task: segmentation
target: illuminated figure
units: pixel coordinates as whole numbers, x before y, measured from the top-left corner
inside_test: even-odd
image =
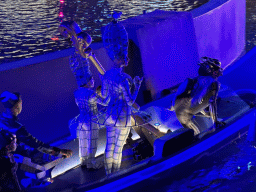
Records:
[[[94,85],[94,81],[91,75],[88,73],[87,80],[82,83],[83,85],[79,89],[75,91],[75,99],[78,106],[80,110],[80,113],[78,122],[78,126],[79,150],[79,154],[81,162],[81,165],[85,165],[89,168],[93,168],[96,169],[100,167],[100,163],[95,161],[95,156],[97,149],[97,143],[99,131],[99,125],[91,121],[93,117],[98,114],[97,103],[102,105],[106,105],[109,101],[109,97],[105,99],[101,98],[93,89]]]
[[[91,74],[89,66],[88,57],[101,74],[105,74],[105,71],[96,58],[89,46],[91,44],[92,40],[91,36],[85,32],[81,32],[80,27],[73,21],[66,21],[60,24],[59,30],[64,37],[71,39],[73,47],[75,47],[75,52],[71,56],[69,60],[71,70],[75,76],[79,89],[75,92],[75,96],[76,102],[80,110],[80,115],[74,119],[70,125],[71,129],[74,124],[78,124],[76,132],[79,140],[79,153],[81,164],[82,166],[86,165],[89,169],[91,168],[96,169],[100,167],[100,163],[95,161],[95,156],[97,149],[98,132],[99,126],[91,121],[92,117],[97,114],[97,103],[105,105],[104,100],[99,96],[92,90],[94,86],[94,81]]]
[[[64,156],[69,157],[72,155],[72,151],[67,149],[60,149],[56,147],[51,147],[50,145],[43,143],[45,142],[40,141],[31,135],[23,125],[18,122],[18,118],[17,116],[21,113],[22,109],[22,101],[21,97],[19,93],[12,93],[8,91],[5,91],[0,95],[2,103],[7,111],[0,115],[0,127],[13,133],[17,136],[17,140],[22,143],[41,152],[52,155],[57,156],[61,154]],[[23,152],[23,149],[19,148],[20,152]]]
[[[21,189],[18,178],[17,177],[16,172],[18,168],[18,164],[16,163],[13,155],[12,152],[15,152],[17,147],[17,141],[16,136],[11,133],[8,131],[1,129],[0,132],[0,163],[1,167],[0,172],[0,191],[3,192],[19,192],[22,190]]]
[[[107,175],[112,174],[112,166],[114,172],[119,170],[121,164],[122,154],[122,150],[131,128],[132,105],[136,99],[140,86],[142,79],[138,77],[134,78],[135,91],[131,94],[129,82],[128,80],[129,76],[122,71],[122,67],[127,66],[127,59],[124,57],[116,60],[114,66],[111,70],[107,71],[103,78],[103,86],[102,95],[105,96],[111,95],[111,99],[107,108],[106,112],[108,116],[105,123],[107,130],[107,141],[105,153],[105,167]]]
[[[220,84],[218,81],[219,76],[223,75],[223,70],[221,67],[221,63],[216,59],[209,58],[204,56],[202,59],[203,62],[198,65],[200,65],[199,72],[199,76],[193,79],[188,79],[181,84],[178,89],[173,105],[173,109],[179,121],[183,127],[193,129],[195,135],[198,135],[200,132],[199,128],[192,122],[192,117],[197,114],[200,113],[211,118],[215,126],[210,128],[203,133],[199,135],[199,138],[204,136],[206,133],[210,133],[215,131],[215,129],[225,124],[217,120],[217,103],[216,103],[218,92],[220,88]],[[209,106],[209,111],[208,113],[204,110]]]
[[[81,162],[81,165],[85,165],[89,168],[98,169],[101,165],[100,163],[95,161],[95,156],[97,149],[97,143],[99,131],[99,124],[92,122],[92,118],[98,114],[97,103],[103,105],[107,105],[109,101],[110,97],[104,99],[97,94],[93,89],[94,85],[94,80],[89,70],[86,75],[84,72],[83,76],[78,84],[80,84],[80,88],[75,92],[75,99],[78,106],[80,110],[80,114],[78,119],[78,126],[77,130],[79,141],[79,154]],[[83,32],[78,35],[80,47],[89,46],[89,44],[85,45],[88,41],[89,35]],[[89,55],[84,55],[87,56]]]
[[[128,57],[128,38],[127,33],[125,29],[122,25],[117,22],[117,18],[122,14],[113,13],[114,20],[107,26],[106,26],[103,38],[104,47],[106,48],[109,56],[114,62],[113,68],[106,72],[106,73],[103,77],[102,92],[102,96],[106,97],[110,95],[111,98],[106,111],[105,123],[107,131],[107,142],[105,152],[104,160],[105,164],[105,168],[107,176],[114,172],[118,171],[120,169],[122,157],[122,150],[132,126],[132,106],[137,96],[142,80],[143,79],[137,76],[133,80],[130,76],[123,72],[123,67],[128,65],[129,58]],[[135,86],[133,92],[131,90],[131,86]]]

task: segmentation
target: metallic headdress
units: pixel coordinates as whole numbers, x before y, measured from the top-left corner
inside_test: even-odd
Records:
[[[128,36],[127,32],[122,24],[118,23],[117,19],[121,16],[122,12],[118,13],[114,12],[112,16],[113,16],[114,20],[109,24],[105,27],[105,29],[103,37],[103,44],[106,49],[109,56],[114,62],[115,59],[119,59],[122,58],[127,59],[128,51]]]
[[[197,64],[201,66],[199,67],[207,73],[210,74],[215,71],[220,70],[222,70],[221,66],[221,62],[219,60],[207,57],[202,57],[201,59],[202,63]]]

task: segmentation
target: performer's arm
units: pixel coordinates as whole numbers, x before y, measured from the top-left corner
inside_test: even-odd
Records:
[[[107,80],[105,80],[103,79],[102,87],[101,90],[101,94],[103,98],[106,98],[109,94],[109,86]]]
[[[61,150],[60,149],[56,147],[51,147],[50,145],[43,143],[45,142],[40,141],[31,135],[23,125],[21,128],[17,130],[16,134],[17,138],[17,140],[27,145],[40,151],[45,153],[50,154],[57,156],[58,156]]]
[[[211,84],[211,90],[213,94],[209,101],[209,107],[210,115],[212,120],[215,125],[215,127],[218,122],[217,119],[217,98],[220,87],[220,83],[216,81]]]
[[[109,94],[106,98],[104,98],[102,97],[96,93],[95,95],[96,101],[97,103],[103,105],[103,106],[107,106],[111,98]]]
[[[191,103],[191,107],[193,107],[197,105],[202,103],[203,101],[204,96],[206,95],[209,89],[206,85],[203,90],[202,90],[200,94],[196,95],[192,100]]]
[[[137,95],[139,91],[142,80],[142,79],[138,78],[140,77],[135,77],[134,82],[135,87],[133,93],[131,93],[130,88],[128,81],[129,80],[125,80],[122,85],[122,87],[125,99],[128,105],[132,106],[136,99]]]

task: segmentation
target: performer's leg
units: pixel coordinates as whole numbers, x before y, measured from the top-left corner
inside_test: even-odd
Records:
[[[104,162],[106,173],[107,175],[111,174],[112,167],[113,163],[113,156],[115,144],[115,129],[117,128],[113,127],[106,127],[107,137],[106,147],[104,157]]]
[[[199,128],[193,123],[191,119],[193,118],[193,114],[190,112],[188,111],[191,111],[191,98],[178,98],[180,99],[176,99],[175,102],[174,108],[175,112],[177,118],[184,128],[189,128],[193,130],[194,130],[194,135],[198,135],[200,132]]]
[[[87,131],[85,128],[84,130],[85,126],[84,124],[80,124],[78,127],[79,143],[79,153],[80,161],[82,166],[85,165],[86,165],[87,161],[88,146],[87,145]]]
[[[113,155],[114,160],[113,167],[113,172],[118,171],[120,169],[122,157],[122,153],[123,147],[128,136],[129,135],[130,127],[126,127],[124,128],[117,128],[116,131],[116,138],[117,138],[114,151],[114,157]]]
[[[99,132],[98,125],[94,123],[91,122],[90,131],[88,131],[87,141],[88,147],[88,155],[87,168],[97,168],[95,160],[95,156],[97,149],[97,143]]]
[[[193,131],[194,129],[194,135],[196,135],[200,134],[200,130],[199,129],[192,121],[191,119],[190,122],[189,120],[186,124],[182,124],[183,127],[192,129]]]

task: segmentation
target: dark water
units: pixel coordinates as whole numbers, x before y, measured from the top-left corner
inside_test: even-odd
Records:
[[[71,46],[68,43],[62,40],[55,41],[51,39],[56,34],[59,23],[63,20],[71,19],[76,20],[83,30],[88,31],[96,42],[101,36],[100,28],[111,21],[110,13],[114,10],[123,12],[123,19],[141,14],[145,9],[149,12],[156,9],[182,11],[189,11],[207,2],[209,0],[192,1],[142,0],[138,1],[130,0],[114,0],[110,1],[104,0],[89,0],[85,1],[73,0],[64,0],[64,4],[58,0],[1,0],[0,3],[0,63],[9,62],[68,48]],[[246,141],[245,137],[230,146],[230,153],[219,162],[206,169],[198,170],[187,177],[180,180],[173,181],[169,184],[165,184],[160,191],[176,192],[187,191],[200,192],[198,191],[217,192],[231,191],[256,192],[256,150],[255,145]],[[246,53],[256,45],[256,0],[246,0]]]
[[[247,136],[244,137],[231,144],[221,152],[217,154],[218,156],[211,158],[218,159],[209,168],[198,170],[193,173],[187,177],[177,181],[173,181],[171,185],[165,187],[162,191],[175,192],[228,192],[256,192],[256,176],[256,152],[255,143],[247,141]]]
[[[247,52],[253,48],[256,44],[256,10],[256,1],[254,0],[247,0],[246,3],[246,42],[246,52]]]
[[[137,1],[133,0],[14,0],[0,0],[0,63],[4,63],[18,60],[44,54],[46,53],[65,49],[70,47],[69,43],[68,43],[63,40],[51,40],[57,32],[58,25],[64,20],[73,19],[80,25],[82,29],[87,31],[93,38],[95,42],[101,38],[101,27],[107,24],[112,20],[110,15],[114,10],[123,12],[121,19],[124,19],[142,14],[144,9],[150,12],[159,9],[163,10],[188,11],[200,6],[209,0],[142,0]]]

